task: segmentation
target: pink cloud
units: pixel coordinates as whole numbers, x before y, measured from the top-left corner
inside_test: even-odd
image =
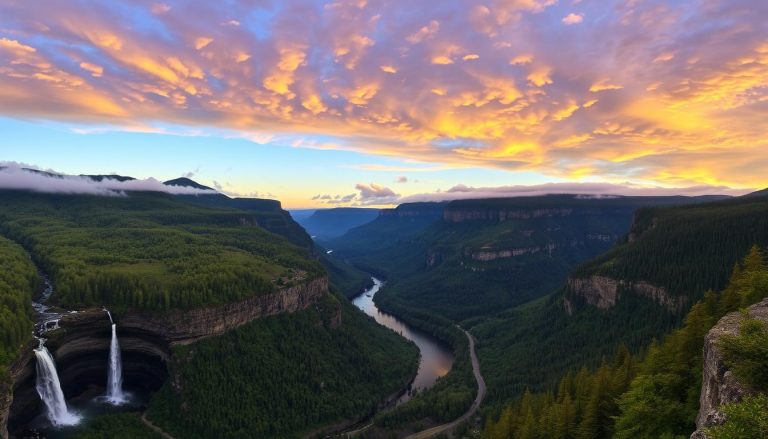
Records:
[[[468,0],[461,2],[407,2],[396,0],[340,2],[266,1],[199,2],[118,0],[98,3],[59,2],[50,4],[43,16],[35,2],[0,3],[0,116],[130,127],[172,123],[225,130],[274,142],[287,136],[303,139],[298,147],[340,148],[449,166],[488,167],[538,172],[566,179],[600,176],[677,185],[718,184],[750,188],[765,180],[755,163],[768,163],[768,141],[765,136],[768,65],[767,2],[756,0],[714,0],[701,7],[693,3],[658,0],[579,3],[579,13],[572,12],[575,3],[550,0]]]

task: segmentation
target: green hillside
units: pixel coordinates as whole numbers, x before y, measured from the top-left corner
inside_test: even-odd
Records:
[[[31,339],[32,323],[32,314],[31,301],[41,284],[36,270],[29,257],[20,246],[0,236],[0,292],[0,387],[4,387],[8,382],[8,366],[16,357],[21,348]]]
[[[555,392],[533,394],[527,393],[516,403],[506,407],[497,419],[489,422],[482,436],[490,439],[501,438],[559,439],[572,438],[687,438],[695,428],[695,418],[699,411],[704,339],[707,333],[722,316],[757,302],[768,295],[768,272],[763,255],[755,247],[734,272],[727,287],[719,294],[710,292],[687,313],[684,326],[665,337],[661,344],[654,344],[642,355],[633,355],[623,346],[611,361],[604,360],[598,369],[589,371],[585,368],[562,377]],[[768,335],[758,322],[757,327],[734,338],[725,347],[731,358],[730,366],[743,382],[749,383],[753,389],[763,392],[768,391],[765,379],[768,363],[765,345]],[[763,434],[765,426],[764,417],[766,406],[763,395],[763,403],[747,400],[745,404],[757,404],[757,410],[733,418],[714,432],[716,438],[734,438],[761,437],[757,424],[763,419]]]
[[[536,391],[554,387],[564,371],[585,365],[597,366],[602,356],[612,355],[622,342],[634,352],[648,345],[653,338],[657,338],[680,325],[687,311],[706,291],[724,288],[734,266],[753,244],[768,246],[768,200],[760,197],[743,197],[736,199],[690,206],[649,209],[640,212],[632,229],[633,238],[624,240],[611,250],[575,269],[573,276],[632,274],[630,280],[644,280],[670,289],[671,294],[685,294],[688,299],[683,308],[674,312],[659,303],[631,293],[620,294],[614,307],[603,310],[581,303],[572,291],[563,288],[544,299],[486,318],[472,321],[472,332],[479,338],[479,356],[486,367],[489,384],[489,403],[494,404],[520,396],[526,388]],[[565,296],[576,306],[571,315],[566,312],[563,302]]]
[[[155,309],[184,308],[226,302],[275,291],[281,287],[323,275],[324,270],[305,248],[299,247],[259,226],[254,216],[244,211],[198,207],[160,193],[132,193],[126,196],[105,197],[39,194],[4,191],[0,193],[0,232],[23,245],[44,271],[51,275],[57,289],[55,300],[69,307],[105,305]]]
[[[573,273],[572,277],[585,277],[597,275],[629,281],[641,280],[664,288],[673,296],[684,295],[696,300],[708,289],[719,289],[725,286],[734,263],[754,244],[762,246],[768,245],[768,196],[747,196],[735,199],[698,205],[663,208],[644,209],[639,211],[635,222],[626,239],[610,251],[577,268]]]

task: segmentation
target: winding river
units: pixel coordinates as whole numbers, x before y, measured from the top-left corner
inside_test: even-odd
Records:
[[[420,352],[420,360],[417,374],[410,386],[410,391],[403,394],[397,402],[398,405],[411,399],[411,393],[415,391],[421,391],[434,385],[438,378],[444,376],[450,371],[454,360],[451,350],[431,336],[421,331],[416,330],[394,316],[380,311],[372,299],[379,292],[384,283],[373,276],[374,285],[353,300],[353,304],[372,317],[380,324],[393,330],[416,344]]]

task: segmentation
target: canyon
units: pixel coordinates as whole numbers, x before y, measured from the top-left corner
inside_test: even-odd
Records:
[[[183,385],[177,377],[169,376],[169,364],[175,361],[172,346],[190,344],[207,337],[217,336],[259,318],[282,313],[292,313],[317,304],[328,291],[328,277],[321,277],[287,288],[272,294],[253,296],[238,302],[192,309],[157,312],[129,310],[123,313],[115,313],[115,321],[118,325],[125,387],[155,392],[169,377],[174,387]],[[58,323],[58,328],[45,332],[46,346],[55,360],[64,393],[71,396],[95,393],[94,389],[101,389],[107,381],[109,352],[112,335],[111,321],[103,308],[90,308],[63,314]],[[9,431],[17,431],[42,411],[41,402],[35,387],[36,372],[33,351],[38,341],[32,340],[11,367],[13,386],[0,401],[0,436],[7,439]],[[340,309],[329,318],[329,324],[336,327],[341,324]]]

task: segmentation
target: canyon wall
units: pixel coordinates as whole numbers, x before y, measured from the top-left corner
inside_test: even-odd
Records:
[[[602,309],[609,309],[616,305],[619,295],[623,292],[629,292],[649,299],[663,306],[673,312],[681,310],[687,302],[687,298],[683,296],[672,297],[665,288],[656,286],[644,281],[636,281],[618,280],[606,276],[595,275],[584,278],[569,278],[567,284],[571,294],[582,299],[589,305]],[[572,310],[573,306],[568,297],[566,297],[566,310]]]
[[[237,302],[188,310],[173,310],[164,312],[130,311],[116,315],[115,320],[120,341],[125,383],[132,387],[142,387],[149,391],[158,389],[168,377],[167,363],[172,359],[172,346],[193,343],[203,338],[219,335],[259,318],[286,312],[295,312],[320,303],[323,296],[328,293],[328,277],[321,277],[302,284],[284,289],[275,293],[251,297]],[[64,393],[71,396],[93,391],[93,387],[103,387],[107,378],[107,361],[111,336],[111,325],[105,310],[94,308],[66,314],[61,317],[58,329],[45,334],[47,340],[46,345],[55,359]],[[35,388],[36,368],[33,351],[38,342],[32,340],[11,368],[12,392],[7,389],[0,396],[0,437],[7,438],[9,425],[11,430],[27,422],[41,411],[41,404]],[[340,310],[326,313],[329,327],[338,327],[341,323]]]
[[[740,401],[743,397],[753,392],[736,378],[725,364],[723,354],[718,345],[722,337],[737,335],[744,317],[740,312],[732,312],[721,319],[708,333],[705,338],[702,384],[700,399],[700,409],[696,422],[697,430],[692,434],[691,439],[707,439],[706,428],[722,424],[726,420],[720,409],[722,405]],[[750,307],[748,311],[750,316],[768,324],[768,298],[763,301]]]

